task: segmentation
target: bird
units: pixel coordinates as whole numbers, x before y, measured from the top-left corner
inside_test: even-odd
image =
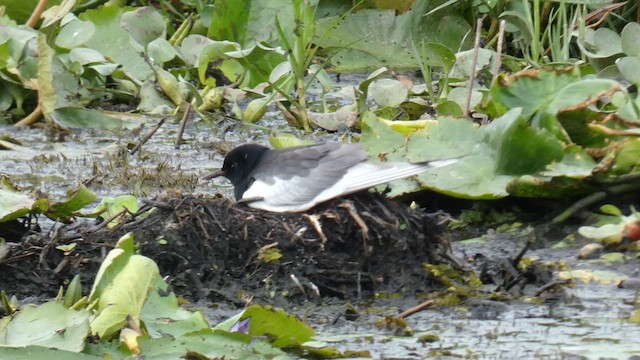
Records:
[[[206,180],[222,176],[226,177],[234,187],[234,195],[237,203],[245,203],[252,208],[275,212],[304,212],[325,201],[370,188],[381,184],[415,175],[427,170],[456,163],[459,159],[450,159],[418,163],[400,162],[375,162],[370,160],[361,143],[349,143],[331,142],[322,144],[275,149],[256,144],[246,144],[236,147],[226,155],[221,169],[201,177]]]

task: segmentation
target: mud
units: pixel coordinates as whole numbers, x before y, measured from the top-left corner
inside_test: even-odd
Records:
[[[16,228],[8,229],[15,233],[10,253],[0,264],[0,289],[21,296],[52,296],[76,274],[80,274],[87,291],[103,258],[120,236],[133,231],[142,254],[154,259],[176,293],[194,301],[204,299],[242,304],[249,299],[283,305],[290,301],[300,301],[330,297],[344,300],[371,299],[379,292],[410,294],[426,292],[435,284],[424,269],[424,263],[446,263],[457,266],[437,215],[410,208],[377,195],[365,193],[327,203],[306,214],[273,214],[238,205],[222,197],[184,195],[178,192],[167,192],[148,202],[144,209],[153,208],[152,212],[134,214],[112,229],[97,222],[83,221],[67,225],[58,224],[46,232],[32,232],[38,228],[34,223],[21,240],[15,242]],[[73,243],[76,247],[67,255],[56,247]]]

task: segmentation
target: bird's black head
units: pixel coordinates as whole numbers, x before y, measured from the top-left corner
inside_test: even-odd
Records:
[[[250,173],[258,166],[259,161],[269,149],[267,147],[255,144],[248,144],[237,147],[227,154],[224,160],[223,166],[221,170],[223,176],[230,180],[234,186],[236,199],[240,199],[244,193],[254,180]]]

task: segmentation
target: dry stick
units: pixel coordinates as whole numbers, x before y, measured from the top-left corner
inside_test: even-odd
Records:
[[[498,39],[496,49],[496,61],[492,80],[492,84],[495,83],[497,77],[500,71],[502,63],[502,52],[504,37],[505,27],[506,21],[501,19],[499,27]]]
[[[416,306],[406,310],[397,316],[397,318],[402,319],[403,319],[427,308],[434,304],[436,302],[433,300],[428,300]]]
[[[314,215],[303,214],[303,217],[309,221],[313,227],[316,232],[319,236],[321,240],[321,247],[323,251],[325,249],[325,245],[328,241],[328,239],[324,233],[322,229],[322,227],[317,217]]]
[[[48,1],[49,0],[39,0],[37,5],[33,12],[32,13],[26,24],[28,27],[33,28],[35,27],[40,19],[42,14],[46,8]]]
[[[105,220],[99,224],[88,229],[87,232],[89,233],[94,232],[101,229],[102,228],[106,227],[110,222],[121,216],[127,212],[128,212],[128,209],[124,208],[124,209],[115,214],[109,218]]]
[[[166,119],[162,118],[154,128],[152,128],[150,132],[132,149],[129,154],[134,155],[141,147],[143,145],[149,140],[164,123]]]
[[[467,97],[463,117],[469,117],[470,106],[473,86],[476,74],[476,69],[480,44],[482,25],[483,18],[477,20],[475,43],[474,44],[474,51],[471,71],[471,75],[469,81]]]
[[[364,250],[366,255],[370,255],[372,251],[368,243],[368,239],[369,229],[364,221],[357,212],[353,203],[346,201],[337,206],[347,209],[349,214],[359,227],[361,231],[362,238]]]
[[[182,119],[180,125],[175,144],[174,148],[179,149],[182,141],[182,137],[190,114],[192,109],[192,104],[188,103]]]

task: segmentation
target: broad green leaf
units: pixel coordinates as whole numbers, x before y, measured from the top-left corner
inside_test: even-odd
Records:
[[[383,66],[404,69],[415,69],[419,67],[419,61],[412,45],[422,42],[437,42],[450,49],[458,49],[464,41],[463,48],[468,48],[471,39],[464,37],[470,29],[469,23],[459,16],[448,14],[442,16],[438,14],[427,18],[422,16],[433,3],[426,1],[415,2],[409,11],[399,15],[393,10],[368,9],[357,11],[344,18],[336,16],[319,19],[317,23],[315,43],[329,53],[331,62],[336,70],[366,71]]]
[[[204,47],[198,58],[198,68],[199,78],[201,83],[206,83],[208,74],[212,65],[222,73],[227,78],[229,82],[233,83],[238,81],[244,72],[244,68],[238,60],[231,58],[224,53],[237,50],[239,45],[236,43],[228,41],[216,41],[209,44]]]
[[[164,63],[174,59],[177,55],[175,48],[164,38],[157,38],[149,43],[147,47],[147,53],[154,63],[159,64],[164,64]]]
[[[302,139],[290,134],[284,134],[282,135],[274,136],[269,139],[271,146],[277,149],[299,146],[310,145],[314,144],[313,141]]]
[[[73,48],[69,53],[69,60],[77,62],[81,64],[81,65],[85,65],[99,63],[107,63],[106,59],[100,52],[93,49],[87,48]]]
[[[603,96],[610,96],[617,91],[626,92],[617,81],[606,79],[581,79],[580,81],[568,84],[560,89],[549,103],[547,108],[550,113],[555,114],[570,107],[579,105],[586,106]]]
[[[67,49],[71,49],[76,48],[82,45],[90,39],[94,35],[95,29],[94,25],[91,22],[75,19],[63,25],[55,40],[56,46]]]
[[[525,120],[520,114],[520,109],[513,109],[500,118],[496,119],[485,128],[487,136],[486,141],[491,148],[496,151],[496,172],[505,175],[518,175],[531,174],[542,170],[554,160],[560,160],[563,156],[563,145],[552,134],[545,130],[536,129],[528,126]]]
[[[613,171],[619,174],[626,174],[640,171],[640,138],[635,138],[633,139],[629,139],[623,143],[621,147],[616,152],[616,158],[615,156]]]
[[[444,75],[448,74],[450,69],[452,68],[456,61],[456,54],[446,46],[440,43],[436,42],[428,42],[424,44],[424,49],[426,53],[426,59],[421,59],[430,66],[435,66],[444,68]]]
[[[159,39],[164,39],[166,35],[165,21],[159,11],[153,7],[149,6],[136,8],[134,11],[129,11],[122,14],[120,22],[121,27],[139,44],[143,47],[145,47],[153,41]]]
[[[208,45],[213,43],[214,41],[205,37],[201,35],[194,34],[186,37],[182,42],[179,48],[179,51],[186,65],[190,67],[197,67],[198,63],[198,59],[203,49]]]
[[[456,61],[453,66],[450,76],[456,78],[467,78],[471,76],[473,68],[474,58],[474,50],[461,51],[463,52],[456,53]],[[478,57],[475,65],[476,71],[491,66],[491,62],[496,52],[481,48],[478,52]]]
[[[56,220],[66,221],[76,214],[75,213],[84,207],[92,203],[96,199],[96,195],[82,184],[81,183],[80,187],[74,190],[67,201],[60,202],[51,204],[49,211],[45,214],[51,219]]]
[[[616,60],[616,66],[619,71],[624,77],[624,78],[632,83],[637,86],[640,86],[640,57],[635,57],[628,56],[626,57],[622,57]]]
[[[534,28],[530,17],[527,17],[523,12],[515,11],[504,11],[500,14],[500,18],[506,20],[510,24],[514,26],[519,30],[520,34],[524,39],[525,44],[530,45],[534,38]]]
[[[96,31],[89,41],[84,45],[99,51],[105,56],[112,59],[116,63],[121,64],[124,70],[136,79],[142,82],[151,76],[153,72],[142,56],[142,46],[132,46],[135,42],[133,37],[122,27],[121,23],[122,15],[128,10],[115,6],[105,6],[95,9],[91,9],[86,11],[79,15],[80,20],[90,21],[94,24]]]
[[[296,317],[287,313],[281,309],[269,306],[251,305],[237,315],[216,326],[214,329],[220,329],[229,331],[233,325],[239,321],[246,319],[250,319],[249,326],[249,335],[258,337],[263,336],[268,336],[272,345],[279,347],[283,347],[299,345],[310,340],[315,334],[312,328],[305,324]]]
[[[92,302],[100,297],[103,291],[113,280],[117,274],[119,274],[126,265],[129,259],[134,253],[132,245],[126,243],[133,243],[133,235],[130,233],[124,236],[119,240],[118,244],[120,244],[110,251],[102,262],[94,281],[89,297],[89,301]]]
[[[286,32],[292,36],[295,24],[292,4],[290,0],[255,1],[245,0],[220,0],[215,2],[212,25],[209,29],[208,37],[217,40],[224,40],[235,41],[244,47],[252,45],[257,42],[264,42],[271,45],[276,44],[279,38],[275,24],[276,16]]]
[[[396,107],[406,101],[409,92],[406,86],[400,81],[392,79],[380,79],[374,81],[369,87],[369,92],[376,103],[383,107]]]
[[[151,359],[168,360],[193,357],[212,359],[243,360],[277,359],[282,360],[292,359],[281,350],[266,343],[262,340],[242,333],[230,333],[223,331],[207,329],[187,334],[176,338],[166,337],[152,339],[147,336],[139,338],[139,345],[145,358]]]
[[[0,222],[5,222],[17,219],[29,213],[35,201],[35,199],[26,194],[21,193],[20,191],[16,189],[6,176],[2,175],[0,177]]]
[[[91,332],[98,335],[102,338],[109,338],[122,328],[126,323],[129,316],[135,320],[139,320],[140,314],[144,304],[160,276],[158,266],[149,258],[139,255],[131,255],[121,269],[114,275],[112,279],[102,290],[98,298],[98,314],[91,324]]]
[[[407,142],[407,157],[410,162],[420,162],[443,159],[460,157],[465,156],[478,151],[484,138],[481,130],[476,124],[463,118],[458,119],[447,117],[439,117],[437,120],[429,121],[428,125],[421,129],[409,135]]]
[[[406,158],[404,146],[404,138],[401,133],[394,131],[390,131],[390,127],[382,121],[372,112],[368,112],[363,115],[362,124],[363,142],[368,153],[375,159],[384,159],[392,161],[397,160],[401,161]]]
[[[596,30],[589,28],[584,28],[584,37],[578,40],[578,44],[582,52],[590,58],[602,59],[603,58],[608,58],[622,53],[622,44],[620,35],[611,29],[605,27],[601,27]]]
[[[285,53],[281,48],[275,48],[269,47],[263,43],[257,43],[257,45],[237,51],[231,51],[226,53],[226,55],[237,60],[243,65],[245,72],[243,82],[239,85],[242,87],[253,87],[268,81],[271,72],[281,63],[286,60]]]
[[[98,356],[94,356],[73,351],[62,350],[39,346],[32,345],[24,347],[0,347],[0,358],[14,360],[32,360],[36,359],[59,360],[100,360],[105,358]]]
[[[149,118],[148,116],[136,114],[111,112],[90,109],[79,107],[60,107],[53,111],[50,115],[51,120],[60,126],[66,128],[78,128],[85,129],[89,128],[115,131],[118,130],[129,130],[137,128],[141,126],[145,120]]]
[[[544,107],[556,98],[557,93],[568,85],[580,80],[580,75],[579,70],[575,69],[570,71],[539,71],[535,70],[524,71],[510,76],[506,75],[500,75],[493,85],[490,90],[491,101],[500,104],[505,111],[518,107],[522,107],[523,111],[522,115],[527,118]],[[505,112],[503,112],[494,115],[501,115]]]
[[[621,44],[622,50],[627,56],[640,57],[640,25],[636,22],[632,22],[625,25],[620,35],[621,37]]]
[[[168,292],[166,283],[159,277],[156,286],[151,292],[141,311],[140,318],[144,323],[150,337],[156,338],[168,336],[177,337],[192,332],[210,328],[202,313],[197,311],[190,311],[183,309],[178,306],[178,300],[173,292]]]
[[[544,171],[541,172],[541,175],[546,176],[556,177],[560,176],[578,179],[584,179],[584,178],[592,175],[593,168],[597,165],[593,158],[580,147],[573,145],[564,149],[564,158],[560,161],[555,161],[549,164]]]
[[[447,100],[455,102],[461,109],[465,108],[467,100],[468,88],[466,87],[456,87],[451,90],[447,95]],[[469,109],[472,110],[482,101],[483,95],[479,91],[473,90],[471,92],[471,100],[469,105]],[[440,109],[440,106],[437,108]]]
[[[78,352],[83,349],[86,337],[89,332],[89,319],[91,315],[88,311],[82,310],[78,311],[65,308],[60,302],[52,301],[36,307],[28,306],[21,309],[10,321],[0,328],[0,344],[6,346],[23,346],[36,345]]]

